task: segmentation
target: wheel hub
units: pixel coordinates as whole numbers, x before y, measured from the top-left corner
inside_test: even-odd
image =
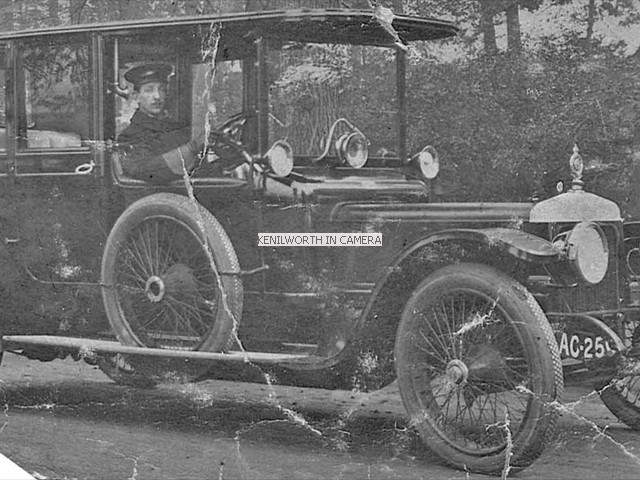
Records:
[[[469,371],[467,367],[463,361],[457,359],[453,359],[447,364],[446,371],[447,376],[451,383],[457,386],[464,384],[467,380],[469,375]]]
[[[152,303],[156,303],[161,301],[164,297],[165,289],[165,285],[163,280],[159,277],[154,275],[150,277],[146,282],[145,288],[145,292],[148,298]]]

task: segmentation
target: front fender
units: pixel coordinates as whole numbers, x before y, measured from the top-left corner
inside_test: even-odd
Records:
[[[560,259],[561,252],[549,241],[527,232],[509,228],[489,228],[485,229],[460,229],[443,231],[416,241],[400,254],[394,261],[392,266],[397,266],[417,251],[432,243],[446,241],[465,241],[478,242],[489,247],[496,248],[509,254],[518,259],[533,263],[546,263]]]
[[[511,258],[535,264],[542,264],[560,260],[562,253],[553,243],[538,236],[519,230],[507,228],[487,228],[485,229],[459,229],[442,231],[416,241],[401,252],[385,270],[378,280],[374,289],[360,318],[359,325],[365,324],[375,305],[384,295],[384,291],[388,286],[393,275],[400,274],[406,278],[416,274],[420,277],[409,282],[414,286],[426,276],[436,269],[448,264],[466,261],[479,261],[478,252],[483,247],[493,253],[501,252]],[[491,257],[492,263],[499,264],[502,259]],[[464,245],[475,245],[475,249],[470,250]]]
[[[341,372],[340,376],[353,382],[349,387],[365,390],[375,390],[391,382],[395,377],[394,356],[395,334],[405,304],[419,283],[427,276],[443,266],[461,262],[482,262],[491,264],[512,274],[519,260],[536,264],[550,262],[559,258],[560,253],[550,242],[527,232],[505,228],[488,228],[484,229],[461,229],[442,231],[416,241],[398,255],[386,269],[376,285],[358,321],[353,335],[345,348],[329,361]]]

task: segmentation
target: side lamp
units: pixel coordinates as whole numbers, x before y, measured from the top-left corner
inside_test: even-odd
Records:
[[[368,142],[365,136],[360,131],[352,131],[354,132],[342,134],[338,139],[335,144],[336,151],[340,162],[354,168],[360,168],[364,166],[368,158]]]
[[[425,146],[420,152],[413,156],[410,162],[417,171],[424,179],[431,180],[435,179],[439,172],[440,167],[438,154],[434,147],[430,146]]]
[[[353,124],[345,118],[338,118],[332,125],[327,136],[324,149],[320,156],[312,159],[313,164],[325,161],[330,165],[335,166],[348,166],[352,168],[361,168],[366,164],[368,157],[368,148],[369,142],[363,133]],[[341,125],[346,126],[347,131],[339,136],[335,143],[332,143],[336,129]],[[332,158],[328,157],[333,145],[337,154]]]
[[[293,150],[289,143],[284,140],[278,140],[270,148],[265,155],[266,164],[269,171],[277,177],[286,177],[292,172],[294,164]]]

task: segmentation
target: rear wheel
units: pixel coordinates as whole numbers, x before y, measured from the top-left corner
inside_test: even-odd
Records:
[[[520,469],[529,465],[542,453],[555,429],[558,414],[552,403],[561,397],[563,390],[562,368],[558,349],[548,320],[531,294],[517,282],[498,270],[480,264],[460,264],[443,268],[426,278],[412,294],[403,312],[396,340],[396,365],[400,392],[412,423],[417,429],[427,447],[447,462],[461,469],[494,474],[510,469]]]
[[[160,379],[158,375],[148,368],[138,359],[131,359],[121,354],[115,354],[111,355],[99,355],[92,363],[100,368],[101,371],[119,385],[123,385],[132,386],[138,388],[151,388],[155,387]]]
[[[223,351],[230,345],[242,311],[242,285],[238,276],[239,264],[230,240],[217,220],[203,207],[180,195],[161,193],[146,197],[134,203],[121,215],[109,235],[102,262],[103,301],[110,324],[119,341],[126,345],[178,350]],[[149,365],[153,364],[166,374],[169,370],[187,380],[200,376],[209,368],[206,363],[160,360],[142,360],[131,357],[116,357],[100,368],[118,383],[129,383],[122,378],[134,378],[129,372],[141,373],[141,365],[146,365],[144,373],[151,372]],[[127,364],[127,368],[118,368],[119,363]]]

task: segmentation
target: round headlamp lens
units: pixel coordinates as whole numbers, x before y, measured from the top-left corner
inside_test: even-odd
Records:
[[[430,180],[434,179],[439,174],[439,160],[437,152],[432,146],[427,146],[414,157],[414,162],[423,177]]]
[[[269,150],[266,155],[268,165],[272,173],[278,177],[286,177],[292,172],[294,163],[292,147],[288,143],[283,140],[279,140]]]
[[[567,240],[568,250],[568,257],[574,270],[586,284],[594,285],[603,280],[607,272],[608,266],[608,249],[607,240],[600,227],[593,223],[589,222],[582,222],[575,226],[569,235]]]

